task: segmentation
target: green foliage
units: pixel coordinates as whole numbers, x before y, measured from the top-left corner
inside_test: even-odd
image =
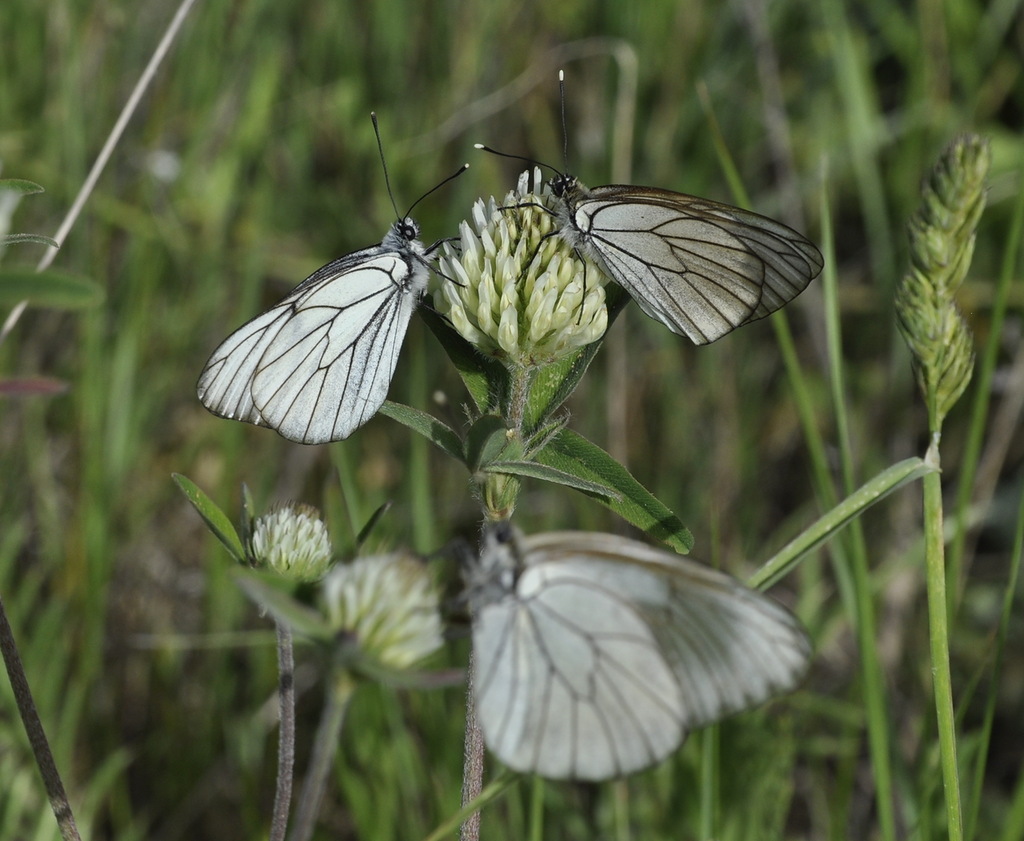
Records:
[[[0,191],[10,191],[18,193],[22,195],[30,195],[44,192],[44,188],[40,185],[28,180],[22,179],[0,179]]]
[[[478,139],[561,166],[562,135],[554,73],[566,67],[570,167],[587,184],[624,180],[730,200],[694,83],[700,79],[755,210],[787,220],[822,243],[817,197],[824,160],[834,232],[835,313],[844,327],[838,355],[855,486],[923,450],[928,434],[892,314],[892,290],[903,271],[904,222],[919,203],[919,182],[940,148],[967,126],[992,141],[989,207],[976,234],[972,272],[957,297],[979,340],[994,329],[992,369],[1013,398],[1014,335],[995,314],[1020,305],[1013,282],[993,293],[990,280],[1018,242],[1007,197],[1022,192],[1014,4],[769,4],[770,17],[712,2],[416,4],[316,0],[303,4],[200,2],[56,261],[59,271],[99,282],[104,304],[72,313],[31,308],[0,347],[0,374],[69,381],[67,395],[4,400],[0,420],[0,588],[81,826],[112,841],[265,837],[272,795],[276,736],[267,703],[276,685],[272,633],[236,584],[230,561],[167,475],[183,472],[221,503],[248,482],[261,509],[273,500],[322,500],[333,530],[393,499],[380,540],[433,548],[457,531],[474,536],[478,508],[466,495],[467,472],[450,461],[478,418],[507,398],[468,348],[456,372],[434,336],[440,320],[424,307],[412,328],[390,397],[436,419],[452,434],[436,453],[390,417],[379,417],[339,446],[299,449],[270,432],[210,417],[195,401],[194,381],[216,342],[328,259],[378,241],[392,219],[368,114],[378,111],[400,210],[468,157],[470,173],[415,209],[427,237],[451,236],[475,197],[508,190],[518,167],[470,149]],[[538,823],[545,838],[696,838],[704,825],[719,839],[877,837],[852,592],[877,602],[880,669],[891,694],[893,809],[902,836],[940,839],[944,828],[920,586],[921,552],[913,497],[898,491],[864,517],[865,580],[849,573],[850,540],[809,556],[779,586],[815,637],[817,661],[803,691],[722,725],[718,764],[707,768],[696,737],[669,763],[623,782],[585,788],[518,781],[484,813],[485,838],[523,838]],[[538,463],[609,487],[607,480],[555,462],[559,444],[582,437],[614,458],[666,511],[621,494],[655,524],[678,511],[701,555],[743,578],[832,506],[813,474],[834,475],[838,435],[815,286],[789,309],[810,423],[802,424],[769,326],[753,325],[698,350],[627,306],[570,398],[565,430],[540,423]],[[172,11],[165,5],[7,0],[3,13],[13,37],[0,53],[0,155],[5,171],[46,185],[48,192],[17,205],[16,229],[53,234]],[[972,532],[950,633],[953,682],[963,745],[979,744],[987,720],[1000,731],[964,763],[978,837],[1013,837],[1024,825],[1019,757],[1021,695],[1012,656],[996,669],[997,630],[1008,653],[1020,649],[1020,595],[1006,589],[1019,490],[1010,480],[1022,445],[1019,425],[982,412],[977,440],[987,479],[966,489],[985,531],[982,554]],[[364,687],[353,700],[318,838],[421,839],[459,809],[464,691]],[[56,836],[4,681],[0,681],[0,838]],[[530,477],[523,480],[516,518],[529,529],[618,527],[623,512]],[[308,753],[322,694],[304,647],[298,649],[300,765]],[[945,478],[956,478],[967,419],[957,406],[943,424]],[[468,461],[476,469],[500,452],[494,429],[479,428]],[[15,270],[36,245],[7,248],[3,267]],[[983,407],[998,408],[987,382],[966,392]],[[466,641],[453,640],[447,662],[465,665]],[[813,435],[824,441],[819,464],[807,455]],[[664,530],[684,545],[678,520]],[[612,143],[632,130],[632,149]]]
[[[21,196],[37,194],[45,191],[43,187],[31,181],[23,179],[0,179],[0,249],[10,244],[32,243],[44,245],[55,249],[59,246],[54,239],[43,235],[26,233],[16,234],[8,233],[10,217],[16,207]],[[32,286],[36,290],[45,290],[50,286],[60,288],[61,283],[66,281],[55,273],[55,277],[48,279],[41,279],[39,283]],[[0,289],[9,292],[21,280],[10,276],[16,273],[4,272],[4,282],[0,285]],[[93,302],[101,301],[101,295],[96,295],[100,290],[93,286]],[[22,299],[11,299],[5,296],[1,299],[10,305]]]
[[[95,282],[56,271],[35,272],[26,270],[6,269],[0,271],[0,305],[12,306],[23,300],[34,306],[64,309],[77,309],[97,306],[104,300],[104,290]]]
[[[172,478],[189,500],[214,534],[221,542],[235,561],[241,564],[248,564],[248,553],[232,522],[212,500],[188,478],[179,474],[174,474]]]

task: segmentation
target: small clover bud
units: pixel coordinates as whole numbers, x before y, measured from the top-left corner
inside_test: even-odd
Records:
[[[316,509],[306,505],[288,505],[276,509],[258,518],[254,524],[251,540],[251,556],[255,566],[270,569],[285,577],[305,582],[317,580],[322,577],[329,567],[332,559],[332,546],[327,530]]]
[[[361,557],[351,562],[335,566],[323,580],[322,591],[329,623],[335,631],[350,634],[361,654],[372,658],[382,665],[397,669],[406,668],[437,650],[443,643],[438,591],[429,570],[419,558],[406,552]]]
[[[500,204],[494,197],[474,203],[470,220],[460,224],[460,245],[444,244],[438,270],[444,278],[433,296],[436,309],[448,318],[460,334],[482,352],[521,367],[541,367],[603,337],[608,320],[604,289],[608,279],[594,263],[584,259],[556,233],[556,201],[548,186],[543,183],[539,169],[534,171],[534,188],[531,192],[529,172],[521,174],[516,190],[509,192]]]

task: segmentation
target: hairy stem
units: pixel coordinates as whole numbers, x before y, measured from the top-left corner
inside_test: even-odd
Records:
[[[276,624],[279,677],[279,744],[277,780],[270,835],[270,841],[285,841],[291,798],[294,769],[295,743],[294,656],[291,631],[286,624],[280,622]]]
[[[465,807],[480,795],[483,787],[484,755],[483,737],[478,723],[473,695],[475,675],[475,656],[471,650],[467,672],[466,717],[464,752],[464,765],[462,791],[462,806]],[[459,841],[478,841],[480,834],[480,811],[475,811],[466,817],[460,828]]]

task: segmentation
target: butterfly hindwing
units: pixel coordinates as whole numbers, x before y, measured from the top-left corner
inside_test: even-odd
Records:
[[[257,316],[233,333],[214,351],[200,376],[197,386],[198,396],[206,408],[218,416],[259,425],[264,422],[252,399],[251,384],[263,354],[291,313],[292,305],[286,299],[273,308]]]

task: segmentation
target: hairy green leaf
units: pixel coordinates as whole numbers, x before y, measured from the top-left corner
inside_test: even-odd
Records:
[[[220,508],[200,489],[189,479],[183,475],[175,473],[171,477],[186,496],[214,534],[221,542],[236,561],[243,564],[247,562],[246,555],[242,542],[233,524]]]
[[[682,553],[688,553],[694,544],[691,533],[673,512],[644,487],[620,464],[601,448],[571,430],[565,429],[554,436],[548,444],[535,455],[537,461],[568,474],[611,488],[619,494],[619,498],[610,498],[601,494],[589,494],[634,525]]]

